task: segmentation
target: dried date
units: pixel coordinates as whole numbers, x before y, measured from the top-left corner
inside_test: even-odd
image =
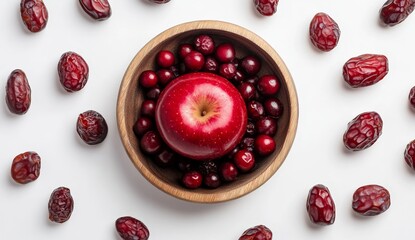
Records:
[[[89,74],[89,69],[88,65],[84,59],[78,54],[74,52],[67,52],[62,55],[58,63],[58,67],[57,68],[60,82],[64,89],[68,92],[75,92],[81,90],[86,84],[88,80]]]
[[[123,240],[146,240],[148,239],[150,234],[148,229],[144,223],[137,219],[129,216],[125,216],[117,219],[115,223],[115,226],[118,233]]]
[[[39,155],[35,152],[33,152],[29,151],[29,152],[22,153],[16,156],[13,160],[11,168],[11,175],[14,180],[18,183],[25,184],[34,181],[39,177],[40,173],[41,163],[41,159]]]
[[[389,70],[388,67],[388,60],[386,56],[377,54],[365,54],[355,57],[351,58],[344,64],[343,69],[343,77],[345,81],[350,86],[354,88],[369,86],[374,84],[378,82],[384,78],[387,74]]]
[[[338,42],[340,38],[341,31],[338,25],[328,14],[320,12],[316,14],[313,18],[310,23],[309,30],[309,36],[312,44],[316,47],[322,51],[330,51],[337,46]]]
[[[20,6],[20,11],[23,22],[29,31],[34,32],[38,32],[44,29],[46,26],[48,19],[48,12],[43,0],[22,0]]]
[[[104,117],[99,113],[93,110],[89,110],[80,114],[78,117],[76,128],[78,134],[83,141],[89,145],[95,145],[100,143],[104,141],[107,135],[108,131],[108,126]]]
[[[373,216],[378,215],[386,211],[390,206],[391,202],[390,198],[390,194],[387,189],[381,186],[377,185],[366,185],[359,188],[354,192],[353,197],[352,207],[354,211],[362,215],[367,216]]]
[[[383,120],[377,112],[365,112],[358,115],[353,120],[349,122],[346,130],[343,136],[343,141],[346,148],[353,151],[357,151],[365,149],[373,145],[378,139],[382,133],[383,124]]]
[[[306,204],[306,207],[310,221],[313,223],[320,225],[330,225],[334,223],[336,214],[336,211],[334,202],[328,188],[321,184],[319,184],[312,187],[309,192]]]
[[[109,0],[79,0],[79,2],[83,10],[92,18],[96,20],[101,21],[108,19],[111,15],[112,14],[111,7],[108,1]]]
[[[413,0],[389,0],[385,2],[380,11],[380,18],[382,22],[386,25],[390,26],[394,26],[400,23],[406,19],[413,11],[415,6],[415,1]]]
[[[73,211],[74,205],[74,203],[73,198],[69,189],[65,187],[59,187],[53,191],[50,197],[48,205],[49,214],[49,218],[52,222],[61,223],[66,222],[70,217]]]
[[[257,226],[250,228],[244,231],[239,240],[272,240],[272,234],[271,230],[264,225],[257,225]]]
[[[31,89],[29,84],[25,73],[19,69],[15,69],[9,76],[7,81],[6,90],[6,103],[10,112],[21,115],[27,112],[31,104]]]

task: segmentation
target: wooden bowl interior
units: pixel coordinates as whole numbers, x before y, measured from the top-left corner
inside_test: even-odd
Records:
[[[197,202],[216,202],[225,201],[245,195],[261,185],[272,176],[284,160],[292,143],[297,123],[296,115],[297,107],[295,89],[291,86],[292,82],[290,75],[283,64],[282,60],[277,55],[271,56],[268,49],[263,50],[263,42],[259,45],[254,42],[258,37],[249,32],[243,31],[248,36],[243,36],[236,32],[231,32],[214,28],[205,28],[201,29],[191,29],[183,32],[170,30],[168,37],[160,35],[148,43],[136,56],[127,70],[120,88],[117,117],[119,122],[119,130],[125,147],[133,163],[146,179],[162,190],[181,199]],[[176,54],[179,43],[191,43],[193,38],[199,34],[209,34],[214,38],[216,45],[222,42],[231,42],[235,47],[238,58],[248,55],[254,55],[262,59],[262,68],[258,76],[265,74],[274,74],[278,76],[282,85],[278,95],[284,107],[284,112],[278,123],[278,130],[275,138],[277,145],[276,150],[272,155],[257,162],[255,170],[249,173],[240,175],[237,181],[225,184],[217,189],[212,190],[202,188],[191,190],[185,188],[179,183],[180,176],[178,171],[162,168],[156,165],[145,155],[140,151],[139,142],[132,130],[134,124],[139,114],[141,102],[143,101],[143,94],[138,84],[138,77],[142,71],[155,68],[155,56],[161,49],[167,49]],[[294,107],[295,115],[291,114]]]

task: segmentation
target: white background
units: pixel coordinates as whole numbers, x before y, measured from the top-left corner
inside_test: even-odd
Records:
[[[143,221],[151,232],[150,239],[219,240],[237,239],[246,228],[263,223],[272,230],[276,239],[317,239],[321,240],[344,239],[389,239],[399,237],[406,239],[413,237],[413,220],[415,216],[415,173],[404,163],[403,152],[406,144],[415,137],[415,113],[409,107],[407,99],[410,88],[415,85],[414,70],[415,15],[395,27],[382,27],[379,23],[378,12],[385,0],[366,1],[281,0],[276,15],[265,18],[256,13],[252,0],[175,0],[163,5],[150,4],[143,0],[111,0],[113,15],[105,22],[92,21],[82,10],[77,0],[45,0],[49,13],[49,22],[42,32],[34,34],[27,31],[20,18],[18,0],[0,1],[0,80],[4,86],[11,71],[19,67],[26,72],[32,89],[32,105],[26,115],[18,116],[9,113],[4,100],[0,107],[0,239],[16,240],[29,239],[97,239],[104,240],[119,239],[113,223],[119,216],[130,215]],[[118,134],[115,111],[119,84],[130,61],[146,42],[164,30],[180,23],[206,19],[229,21],[254,31],[276,49],[290,69],[298,91],[300,114],[297,136],[291,151],[281,168],[267,183],[247,196],[229,202],[208,205],[191,203],[176,199],[160,191],[145,180],[133,166],[123,148]],[[384,53],[389,59],[390,73],[376,85],[360,89],[351,89],[342,81],[342,65],[350,58],[365,53]],[[373,109],[382,116],[384,123],[383,134],[375,145],[365,151],[350,153],[343,148],[342,136],[348,122],[358,114]],[[357,216],[351,209],[352,194],[356,188],[369,183],[381,184],[390,190],[392,202],[390,209],[382,215],[365,218]],[[59,84],[56,67],[61,54],[69,50],[77,52],[85,58],[90,68],[90,78],[84,90],[72,94],[66,93]],[[337,214],[334,225],[326,227],[315,227],[310,224],[305,209],[305,203],[309,188],[318,183],[325,184],[330,190],[336,204]],[[331,52],[323,53],[314,49],[308,38],[308,26],[313,16],[320,11],[328,13],[341,27],[341,36],[338,46]],[[89,109],[97,110],[106,118],[109,126],[109,135],[101,145],[88,146],[81,141],[74,130],[78,114]],[[29,150],[38,152],[42,159],[41,175],[37,181],[24,185],[15,184],[10,176],[11,161],[16,155]],[[51,224],[48,219],[47,204],[51,191],[60,186],[69,186],[76,204],[71,219],[63,224]],[[0,91],[0,99],[4,99],[5,91]]]

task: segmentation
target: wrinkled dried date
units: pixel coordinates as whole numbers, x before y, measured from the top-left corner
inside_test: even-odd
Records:
[[[264,225],[257,225],[257,226],[250,228],[244,231],[239,240],[272,240],[272,234],[271,230]]]
[[[375,112],[364,112],[355,117],[353,120],[348,123],[348,127],[343,136],[343,141],[346,148],[353,151],[363,150],[373,145],[382,134],[383,122],[379,114]]]
[[[107,19],[111,16],[112,10],[111,12],[111,7],[108,1],[109,0],[79,0],[79,2],[84,11],[91,17],[96,20],[102,21]]]
[[[415,6],[415,1],[413,0],[389,0],[385,2],[380,11],[380,18],[383,23],[389,26],[393,26],[398,24],[405,20],[413,11]]]
[[[313,18],[310,23],[309,30],[309,36],[312,44],[316,47],[322,51],[329,51],[336,47],[338,43],[341,33],[340,29],[338,25],[328,14],[320,12],[316,14]]]
[[[27,112],[31,104],[31,89],[26,76],[24,72],[20,69],[16,69],[9,75],[6,87],[6,101],[8,108],[12,113],[21,115]]]
[[[362,215],[367,216],[372,216],[380,214],[386,211],[390,206],[391,202],[390,198],[390,194],[387,189],[381,186],[377,185],[366,185],[359,188],[354,192],[353,197],[352,207],[354,211]]]
[[[306,207],[309,216],[310,222],[321,225],[329,225],[333,224],[335,220],[336,212],[335,205],[328,188],[323,185],[319,184],[312,187],[309,192],[307,200]]]
[[[388,61],[387,57],[383,55],[373,54],[364,54],[359,56],[351,58],[344,64],[343,69],[343,75],[344,79],[351,87],[355,88],[369,86],[374,84],[378,82],[384,78],[388,72]]]
[[[89,73],[89,69],[88,65],[84,59],[78,54],[74,52],[66,52],[61,56],[57,66],[60,81],[62,85],[67,92],[73,92],[81,90],[86,84],[88,80]]]
[[[48,205],[49,215],[49,219],[54,222],[58,223],[62,223],[68,221],[72,213],[74,206],[74,202],[69,189],[65,187],[59,187],[53,191],[50,197]]]
[[[108,131],[108,127],[106,121],[103,116],[99,113],[93,110],[89,110],[80,114],[78,117],[76,128],[78,134],[84,142],[90,145],[95,145],[100,143],[104,141],[107,135]]]
[[[279,0],[253,0],[255,7],[260,14],[266,16],[272,16],[277,10],[277,8]]]
[[[26,152],[16,156],[13,160],[11,168],[11,175],[14,180],[18,183],[25,184],[34,181],[39,177],[41,165],[41,159],[39,155],[35,152]]]
[[[408,143],[405,149],[404,153],[404,157],[405,161],[411,168],[415,170],[415,140],[412,140],[412,141]]]
[[[45,28],[48,20],[48,12],[46,7],[43,1],[41,0],[22,0],[20,6],[20,11],[23,22],[30,32],[38,32]]]
[[[123,240],[146,240],[149,238],[149,234],[150,234],[148,229],[144,223],[137,219],[129,216],[124,216],[126,217],[121,217],[116,220],[115,225],[117,231],[120,236]]]

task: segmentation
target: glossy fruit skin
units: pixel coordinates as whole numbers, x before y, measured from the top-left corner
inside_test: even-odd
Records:
[[[162,138],[167,145],[175,151],[183,156],[196,160],[210,160],[218,158],[225,155],[235,147],[242,138],[246,129],[247,119],[246,106],[241,96],[238,91],[228,80],[215,74],[198,72],[199,73],[190,73],[182,75],[177,78],[163,90],[157,103],[155,116],[157,128]]]
[[[272,137],[275,135],[278,129],[278,124],[276,119],[268,116],[264,116],[266,117],[262,117],[256,121],[255,126],[255,128],[258,134],[263,134],[268,135]]]
[[[173,53],[171,51],[167,50],[162,50],[160,51],[159,51],[156,57],[156,63],[157,63],[159,67],[166,68],[168,68],[175,64],[175,57]]]
[[[336,212],[335,205],[329,190],[327,187],[321,184],[317,184],[310,189],[307,200],[306,207],[310,221],[315,224],[322,225],[329,225],[333,224],[335,220]]]
[[[244,231],[239,239],[240,240],[272,240],[272,232],[269,228],[264,225],[258,225],[253,227],[252,227]]]
[[[313,18],[310,23],[309,30],[309,36],[312,44],[320,50],[323,51],[330,51],[337,46],[338,42],[340,38],[341,31],[338,25],[328,14],[320,12],[316,14]]]
[[[274,75],[264,75],[260,77],[257,83],[257,88],[258,92],[264,96],[275,96],[279,90],[281,85],[278,78]]]
[[[215,56],[218,61],[224,63],[228,63],[232,62],[235,58],[235,50],[234,46],[230,43],[221,43],[216,47]]]
[[[38,178],[40,174],[41,164],[41,159],[39,155],[35,152],[29,151],[30,152],[25,152],[18,155],[14,158],[12,163],[11,170],[11,176],[17,183],[24,184],[34,181]]]
[[[415,140],[412,140],[412,141],[408,143],[405,149],[404,153],[404,157],[405,161],[409,167],[410,167],[415,170]]]
[[[133,127],[133,130],[137,137],[139,137],[146,133],[148,131],[152,129],[153,129],[153,123],[151,119],[147,117],[143,116],[140,116],[136,121],[136,122]]]
[[[149,239],[150,232],[145,224],[139,220],[130,216],[119,217],[115,222],[115,226],[118,233],[120,237],[124,240],[145,240]]]
[[[249,101],[255,98],[256,92],[256,88],[255,90],[254,84],[248,82],[244,82],[238,86],[238,89],[242,97],[245,101]]]
[[[384,4],[380,10],[380,18],[382,22],[386,25],[390,26],[394,26],[400,23],[406,19],[413,11],[415,6],[415,1],[411,0],[389,0],[384,3]]]
[[[202,184],[203,177],[201,173],[198,171],[192,171],[185,173],[182,178],[182,183],[186,188],[190,189],[194,189],[199,188]]]
[[[343,141],[346,148],[353,151],[359,151],[367,148],[373,145],[378,139],[382,135],[383,122],[381,117],[377,112],[371,111],[373,112],[365,112],[358,115],[353,120],[349,122],[346,130],[343,136]]]
[[[236,180],[239,174],[238,170],[234,163],[230,162],[225,162],[219,167],[219,171],[221,176],[224,181],[229,182]]]
[[[279,99],[277,98],[270,98],[265,100],[263,105],[264,105],[265,112],[270,116],[275,118],[279,118],[282,115],[283,111],[283,105]]]
[[[95,145],[100,143],[104,141],[107,135],[108,131],[108,126],[104,117],[99,113],[93,110],[89,110],[79,114],[76,127],[77,132],[80,137],[86,144],[91,145]]]
[[[276,14],[278,2],[280,0],[253,0],[256,9],[261,15],[266,16],[272,16],[275,12]]]
[[[255,138],[254,147],[256,153],[260,156],[267,156],[271,154],[275,151],[276,147],[276,145],[275,140],[271,137],[267,135],[263,134],[261,134]]]
[[[359,188],[354,192],[353,197],[352,207],[354,211],[361,215],[368,216],[373,216],[378,215],[384,212],[389,208],[391,203],[389,191],[385,188],[381,186],[377,185],[366,185]]]
[[[244,72],[250,76],[253,76],[257,74],[260,70],[262,66],[261,62],[257,57],[253,56],[245,56],[241,61],[241,67],[244,71]]]
[[[21,17],[23,21],[23,22],[29,31],[34,32],[38,32],[42,30],[46,27],[48,20],[48,12],[43,0],[21,0],[20,9]]]
[[[86,84],[88,80],[89,74],[89,69],[88,65],[84,59],[79,54],[70,51],[65,53],[61,56],[57,66],[60,82],[64,89],[68,92],[75,92],[81,90]]]
[[[236,167],[242,172],[247,172],[253,169],[255,165],[255,159],[254,154],[250,151],[246,149],[241,149],[243,150],[239,150],[234,156],[234,162]]]
[[[409,92],[408,98],[410,105],[414,110],[415,108],[415,86],[411,88]]]
[[[140,146],[144,153],[151,154],[156,154],[160,152],[162,148],[162,141],[159,135],[156,131],[150,130],[143,135],[140,141]]]
[[[375,84],[383,79],[387,74],[389,70],[388,64],[388,60],[386,56],[377,54],[364,54],[356,57],[351,58],[344,64],[343,69],[343,77],[346,83],[353,88],[356,88],[368,86]]]
[[[155,71],[151,70],[144,70],[140,75],[138,79],[140,86],[147,89],[152,88],[157,86],[158,82],[159,82],[157,73]]]
[[[204,174],[203,181],[204,186],[210,189],[214,189],[220,187],[222,183],[218,174],[219,173],[215,173],[211,172],[213,173],[209,173],[205,175]]]
[[[112,14],[111,7],[108,1],[109,0],[79,0],[79,2],[83,10],[92,18],[96,20],[101,21],[108,19],[111,15]]]
[[[224,64],[220,64],[218,72],[220,76],[221,76],[227,79],[231,79],[236,75],[236,71],[237,69],[234,64],[230,63],[222,63]]]
[[[203,54],[197,51],[192,51],[185,56],[183,62],[184,62],[185,70],[188,72],[195,72],[199,71],[204,67],[205,61]]]
[[[10,112],[20,115],[25,114],[28,110],[31,104],[31,89],[25,73],[21,69],[17,69],[12,71],[8,78],[6,86],[6,103]]]
[[[61,223],[66,222],[70,218],[73,211],[74,205],[74,201],[69,188],[63,187],[59,187],[53,191],[50,197],[48,205],[49,214],[49,218],[52,222]]]

